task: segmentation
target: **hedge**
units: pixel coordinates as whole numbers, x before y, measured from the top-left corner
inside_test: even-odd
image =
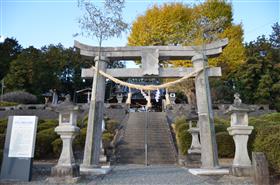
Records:
[[[39,121],[39,123],[37,127],[37,132],[39,132],[43,130],[51,128],[56,128],[54,127],[58,126],[58,121],[56,120],[41,120],[43,121]]]
[[[4,101],[9,102],[24,104],[29,104],[36,103],[37,101],[37,97],[34,95],[30,93],[23,91],[13,91],[15,92],[10,92],[3,95],[2,97]]]
[[[18,103],[12,102],[7,102],[3,101],[1,102],[0,103],[0,107],[3,107],[14,106],[18,105]]]
[[[225,132],[219,132],[216,134],[216,138],[218,151],[218,156],[224,158],[230,158],[234,157],[235,149],[234,141],[233,140],[232,136],[230,136],[228,132],[224,131]]]
[[[4,119],[2,120],[0,120],[0,134],[2,134],[6,133],[7,126],[8,120]]]
[[[38,132],[37,135],[36,141],[35,154],[35,158],[48,158],[52,157],[53,151],[52,142],[59,137],[56,133],[55,134],[54,128],[50,128]]]
[[[188,123],[187,125],[185,117],[180,117],[176,119],[174,125],[175,123],[175,131],[177,143],[177,145],[179,149],[181,154],[186,155],[191,145],[191,136],[187,131],[189,128]]]

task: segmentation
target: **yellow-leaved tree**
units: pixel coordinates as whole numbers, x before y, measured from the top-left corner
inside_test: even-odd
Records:
[[[226,79],[228,74],[245,61],[245,49],[242,43],[243,41],[243,32],[241,24],[233,24],[232,9],[231,4],[223,0],[208,0],[200,5],[191,6],[181,3],[168,3],[161,5],[155,5],[147,10],[144,14],[138,17],[133,23],[131,31],[128,40],[128,45],[133,46],[167,45],[199,45],[207,43],[220,38],[229,38],[229,45],[224,49],[222,54],[219,57],[209,60],[209,64],[213,66],[222,66],[223,78]],[[183,92],[188,98],[189,103],[194,101],[190,98],[194,96],[194,86],[192,80],[189,80],[175,87],[175,89]],[[185,61],[180,60],[176,61],[167,61],[175,67],[188,67],[193,64],[189,61]],[[209,25],[214,24],[207,36],[205,36],[205,29],[198,22],[203,18],[209,22]]]

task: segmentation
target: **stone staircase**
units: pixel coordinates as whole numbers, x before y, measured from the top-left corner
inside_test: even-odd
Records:
[[[128,120],[126,124],[125,133],[122,142],[122,144],[118,146],[118,155],[119,157],[118,162],[122,164],[145,164],[145,125],[147,119],[148,121],[147,128],[147,132],[148,164],[176,164],[176,151],[172,139],[169,127],[167,122],[166,117],[164,112],[149,112],[148,114],[145,112],[132,112],[129,116]]]

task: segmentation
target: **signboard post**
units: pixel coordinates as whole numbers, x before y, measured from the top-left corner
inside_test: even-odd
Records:
[[[3,154],[3,159],[1,171],[1,180],[11,180],[30,181],[32,173],[32,162],[34,155],[35,142],[38,118],[35,116],[10,116],[8,122],[8,126],[6,134],[5,143]]]

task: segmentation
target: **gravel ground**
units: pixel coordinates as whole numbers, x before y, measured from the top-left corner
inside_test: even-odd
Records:
[[[120,166],[114,166],[112,172],[106,175],[92,176],[83,176],[77,184],[82,185],[88,184],[89,185],[194,185],[192,184],[199,185],[249,185],[253,184],[250,178],[240,178],[227,175],[223,176],[195,176],[189,173],[187,169],[178,166],[158,165],[150,166],[146,167],[142,165],[122,165]],[[34,164],[32,182],[0,182],[0,184],[7,185],[22,185],[29,185],[50,184],[45,180],[49,177],[51,168],[55,163],[38,163]]]

